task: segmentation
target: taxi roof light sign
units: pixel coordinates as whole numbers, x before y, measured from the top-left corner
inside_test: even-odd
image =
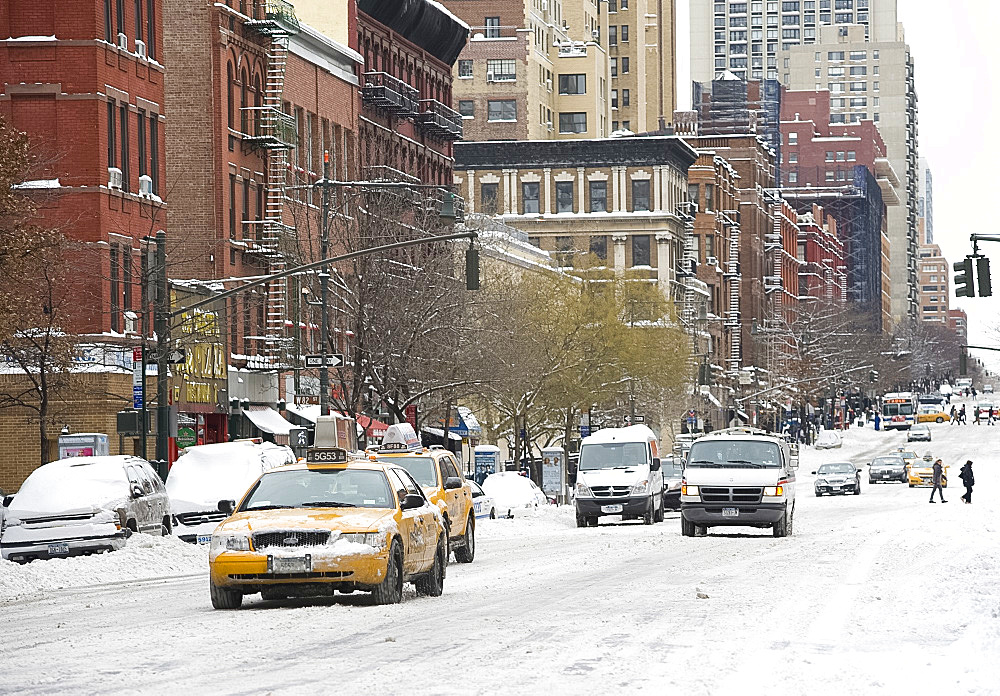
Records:
[[[407,451],[411,452],[418,451],[422,449],[420,442],[411,424],[407,423],[400,423],[389,426],[383,438],[379,451],[382,452],[403,452]]]

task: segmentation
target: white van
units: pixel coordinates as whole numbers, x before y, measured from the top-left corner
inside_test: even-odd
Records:
[[[733,428],[714,432],[699,439],[692,444],[685,466],[681,494],[682,535],[687,536],[704,536],[710,526],[748,526],[772,529],[775,538],[792,535],[795,495],[795,470],[798,466],[798,460],[789,445],[780,438],[762,431],[745,428]]]
[[[620,515],[624,519],[642,519],[647,524],[663,521],[664,516],[662,490],[663,481],[656,435],[645,425],[634,425],[628,427],[603,429],[583,439],[581,445],[575,494],[575,506],[577,527],[596,526],[601,516]]]

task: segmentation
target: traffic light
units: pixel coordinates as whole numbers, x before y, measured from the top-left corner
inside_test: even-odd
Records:
[[[879,374],[877,370],[869,370],[869,382],[873,384],[877,383],[879,378]]]
[[[992,295],[990,269],[990,263],[989,258],[982,256],[976,257],[977,275],[978,293],[980,297],[988,297]]]
[[[967,354],[964,347],[960,349],[959,362],[959,374],[963,376],[967,375],[968,371],[967,362]]]
[[[480,274],[479,251],[477,248],[470,244],[466,251],[466,284],[467,290],[476,291],[480,289]]]
[[[968,256],[962,261],[956,262],[952,265],[956,273],[954,279],[955,293],[956,297],[975,297],[975,290],[972,285],[973,279],[973,258]]]

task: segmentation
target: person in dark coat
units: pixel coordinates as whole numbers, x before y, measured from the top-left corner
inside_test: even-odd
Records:
[[[960,473],[960,477],[966,490],[962,497],[963,501],[967,504],[971,504],[972,489],[975,483],[971,460],[967,460]]]
[[[929,503],[935,503],[933,497],[934,491],[938,492],[942,503],[948,502],[943,497],[942,480],[943,468],[941,459],[937,459],[933,465],[933,486]]]

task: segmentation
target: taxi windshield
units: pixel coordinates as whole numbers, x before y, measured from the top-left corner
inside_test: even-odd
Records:
[[[392,508],[395,504],[384,473],[376,470],[354,469],[306,469],[276,471],[264,474],[249,492],[238,511],[245,511],[296,508]]]
[[[827,464],[820,467],[818,471],[819,474],[849,474],[854,473],[854,467],[848,463],[835,463],[833,464]]]
[[[426,487],[434,487],[438,485],[436,468],[432,457],[405,456],[407,457],[393,457],[391,460],[393,464],[398,465],[406,469],[421,486]]]

